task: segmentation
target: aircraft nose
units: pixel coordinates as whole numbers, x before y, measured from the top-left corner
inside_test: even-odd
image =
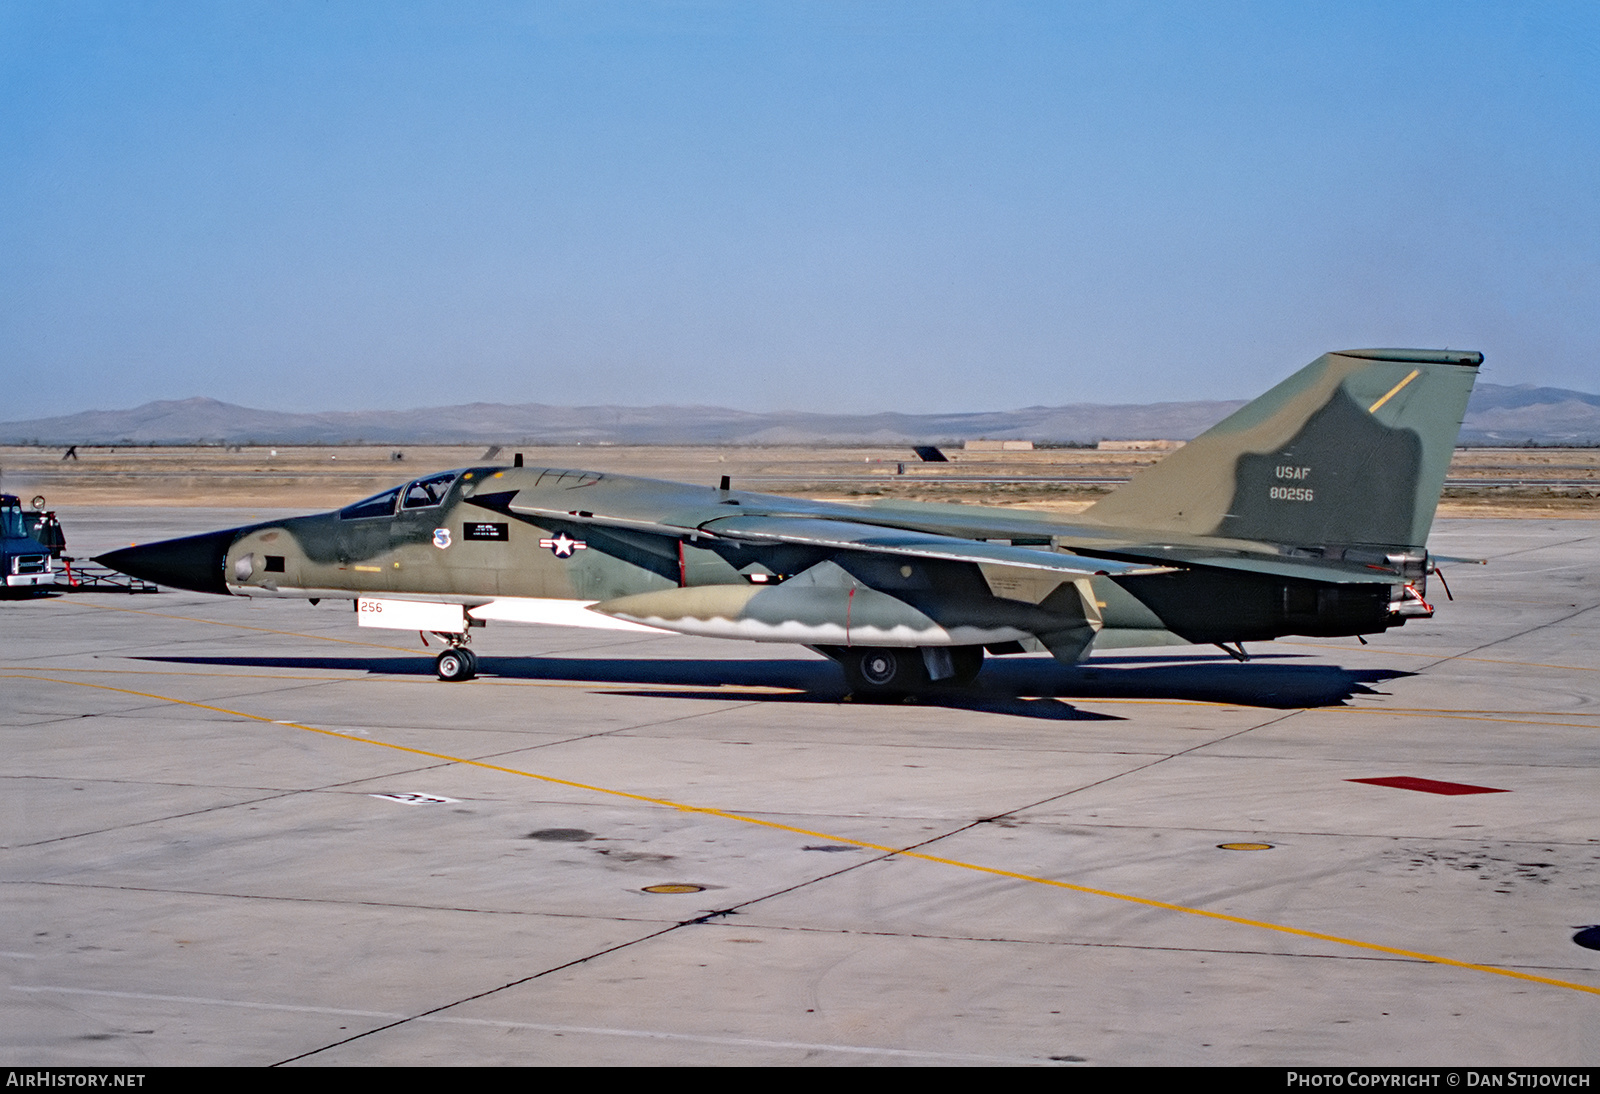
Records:
[[[226,554],[238,535],[237,528],[115,550],[95,557],[93,561],[128,575],[161,585],[206,593],[227,594],[224,571]]]

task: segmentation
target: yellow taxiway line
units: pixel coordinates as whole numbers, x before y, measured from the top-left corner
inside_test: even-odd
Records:
[[[271,725],[282,726],[341,740],[506,774],[588,792],[742,823],[975,872],[1217,921],[1438,965],[1463,969],[1600,996],[1599,987],[1319,932],[1039,876],[808,829],[738,813],[581,782],[297,723],[184,699],[83,681],[65,680],[25,673],[6,673],[8,678],[84,687],[189,707]]]

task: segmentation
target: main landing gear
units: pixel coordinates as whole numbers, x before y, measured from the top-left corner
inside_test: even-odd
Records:
[[[962,647],[893,648],[885,647],[819,647],[819,651],[841,664],[852,693],[885,697],[899,696],[935,685],[967,685],[975,679],[982,666],[984,651],[982,646]]]

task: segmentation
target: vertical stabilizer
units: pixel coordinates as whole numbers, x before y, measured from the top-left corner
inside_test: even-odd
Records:
[[[1470,352],[1367,348],[1326,354],[1084,512],[1079,519],[1114,527],[1289,544],[1365,544],[1424,547],[1482,354]]]

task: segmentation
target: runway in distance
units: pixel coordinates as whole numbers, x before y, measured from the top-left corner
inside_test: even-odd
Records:
[[[338,510],[111,551],[95,561],[158,584],[218,594],[353,600],[359,624],[437,633],[448,645],[435,661],[441,680],[469,680],[478,668],[468,644],[473,628],[492,622],[549,623],[803,644],[837,661],[856,690],[893,693],[972,681],[986,656],[1045,651],[1071,664],[1095,650],[1196,643],[1218,645],[1243,661],[1246,643],[1286,636],[1352,636],[1376,633],[1432,613],[1425,583],[1435,564],[1425,546],[1481,353],[1365,348],[1326,354],[1067,522],[1055,514],[947,503],[829,503],[710,487],[575,470],[482,465],[427,476]]]

